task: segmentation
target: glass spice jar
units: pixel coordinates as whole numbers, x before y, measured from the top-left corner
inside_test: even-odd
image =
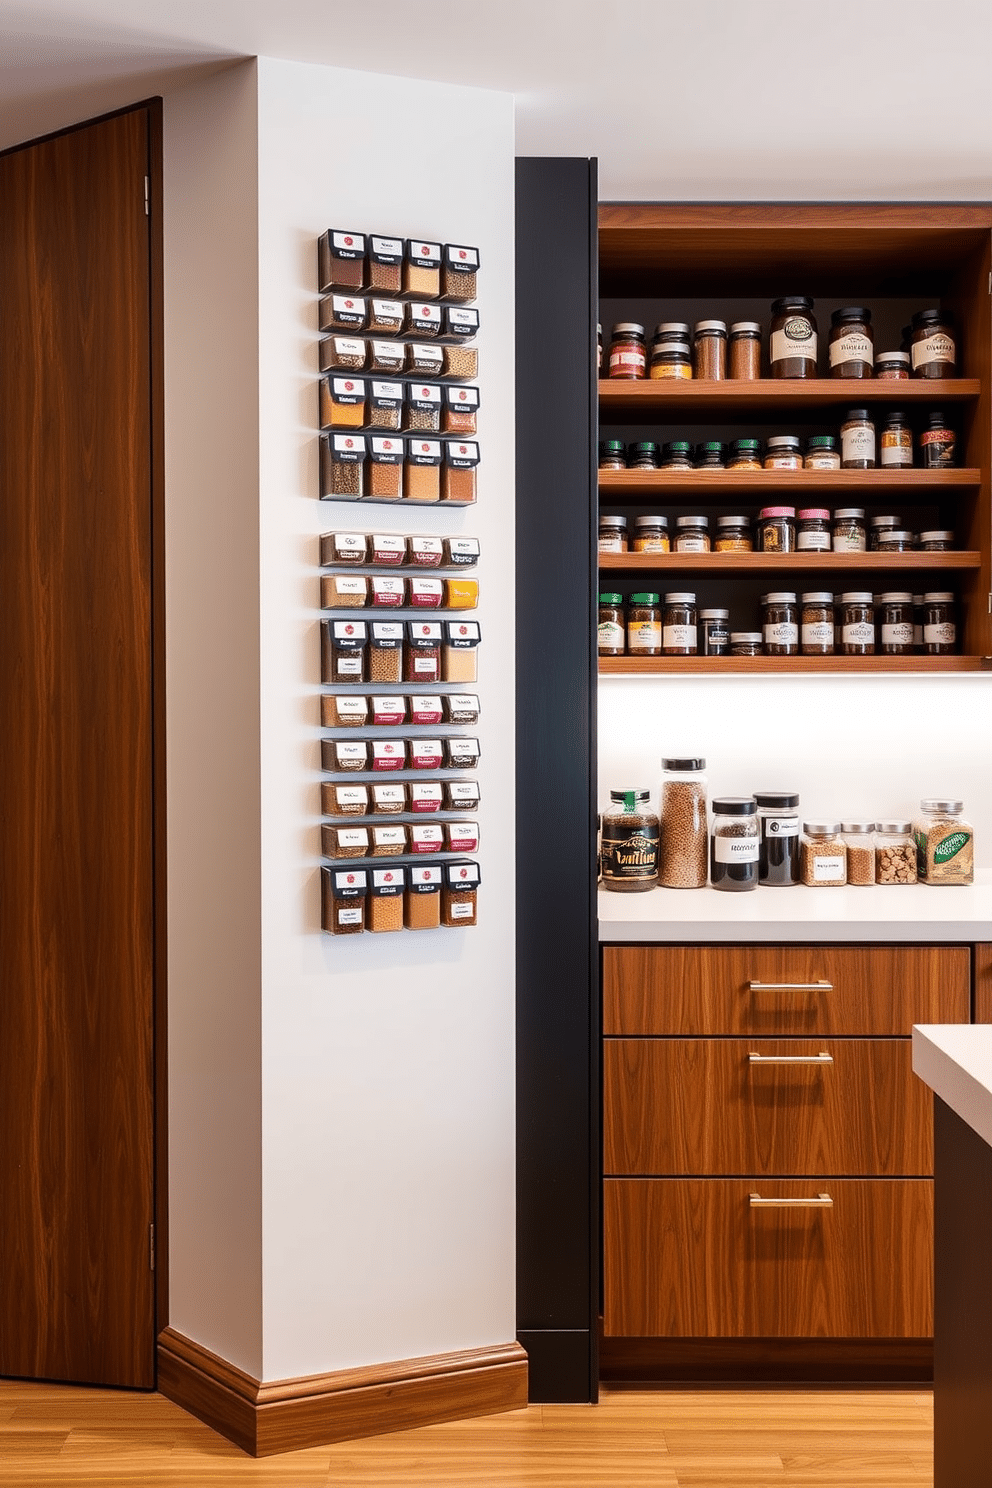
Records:
[[[801,840],[801,877],[803,884],[813,887],[842,886],[847,882],[846,844],[840,834],[840,823],[835,821],[806,821],[803,825],[803,834]]]
[[[925,469],[940,469],[953,467],[955,463],[956,437],[954,430],[950,428],[942,412],[932,411],[928,416],[928,428],[919,435],[919,442],[921,463]]]
[[[963,817],[963,800],[926,798],[920,801],[920,812],[913,824],[913,833],[917,848],[917,868],[919,881],[932,884],[953,884],[972,883],[974,874],[974,828]]]
[[[832,592],[822,591],[810,591],[801,594],[801,614],[800,647],[801,655],[814,656],[834,655],[835,647],[835,632],[834,599]]]
[[[885,655],[912,655],[914,639],[913,610],[913,597],[911,593],[901,592],[886,592],[878,595],[879,613],[879,651]]]
[[[787,379],[815,378],[817,371],[817,325],[812,312],[814,302],[810,297],[795,296],[776,299],[771,306],[772,317],[769,342],[771,377]]]
[[[903,818],[878,821],[874,842],[875,852],[875,881],[879,884],[916,884],[918,877],[916,845],[912,833],[912,822]]]
[[[640,592],[631,594],[627,614],[627,654],[639,656],[656,656],[662,654],[662,632],[660,602],[660,595],[655,592]]]
[[[611,805],[601,816],[601,872],[603,888],[617,892],[643,892],[654,888],[658,880],[659,818],[649,808],[650,792],[646,788],[610,790]]]
[[[881,468],[911,468],[913,464],[913,436],[907,415],[901,411],[890,411],[886,416],[879,436],[879,464]]]
[[[874,839],[875,823],[867,820],[851,820],[840,823],[846,849],[847,865],[847,883],[853,886],[872,886],[875,882],[875,856]]]
[[[865,525],[865,510],[856,508],[839,508],[834,512],[832,542],[832,547],[834,552],[863,552],[867,550],[867,541]]]
[[[692,376],[692,364],[689,343],[685,342],[664,341],[653,343],[651,354],[649,375],[651,380],[690,380]]]
[[[729,610],[721,608],[699,610],[699,654],[707,656],[721,656],[730,654]]]
[[[914,550],[916,545],[915,534],[907,530],[891,529],[884,529],[878,534],[877,552],[909,552]]]
[[[757,528],[758,550],[762,552],[772,552],[791,553],[796,551],[796,513],[795,508],[783,506],[764,507],[759,513]]]
[[[803,463],[798,436],[790,435],[770,436],[767,442],[764,463],[764,469],[785,469],[798,470],[802,468]]]
[[[808,508],[798,510],[796,528],[796,551],[822,552],[829,551],[831,546],[830,513],[827,509]]]
[[[866,407],[848,410],[840,431],[841,443],[841,469],[873,470],[876,465],[876,435],[875,426]]]
[[[871,313],[868,308],[851,306],[837,309],[832,313],[828,349],[830,378],[869,379],[873,374],[874,351],[874,334],[871,324]]]
[[[884,534],[890,532],[903,529],[903,520],[901,516],[891,515],[880,515],[871,518],[869,524],[870,531],[869,544],[870,551],[877,551]]]
[[[675,343],[684,344],[688,346],[691,340],[691,326],[684,322],[664,322],[656,324],[652,339],[652,347],[666,343]]]
[[[696,323],[693,351],[693,372],[695,378],[707,380],[722,380],[726,378],[727,340],[727,324],[718,320],[704,320]]]
[[[798,793],[768,792],[755,792],[759,830],[759,883],[769,886],[791,886],[799,883],[799,820],[798,813],[799,797]]]
[[[707,441],[697,445],[696,456],[696,469],[726,469],[726,445],[718,441]]]
[[[707,876],[707,793],[706,760],[700,757],[667,757],[662,759],[663,773],[660,807],[662,832],[659,865],[659,886],[677,889],[705,887]]]
[[[650,441],[645,441],[632,444],[629,451],[628,468],[654,470],[660,468],[660,449],[657,443]]]
[[[623,656],[625,648],[625,633],[623,599],[621,594],[614,592],[604,592],[599,595],[598,628],[597,632],[598,656]]]
[[[645,333],[644,326],[633,322],[621,322],[614,324],[609,354],[608,376],[615,380],[635,380],[644,378],[646,374],[646,356]]]
[[[949,530],[933,530],[920,533],[918,546],[920,551],[952,551],[954,544],[954,532]]]
[[[604,514],[599,515],[598,528],[598,552],[603,553],[624,553],[628,551],[627,519],[624,515]]]
[[[633,552],[666,553],[670,551],[670,543],[667,518],[663,515],[642,515],[635,518],[634,527]]]
[[[803,462],[803,469],[841,469],[841,461],[835,436],[830,435],[810,436],[807,442],[807,447]]]
[[[688,471],[693,469],[691,444],[686,441],[672,441],[663,445],[662,452],[662,470]]]
[[[737,797],[723,797],[712,800],[712,820],[710,842],[710,878],[713,889],[736,892],[756,889],[759,880],[760,843],[756,801],[752,798]]]
[[[696,599],[695,593],[679,592],[665,593],[662,635],[662,654],[668,656],[689,656],[698,654],[698,633]]]
[[[612,440],[600,442],[598,450],[598,469],[603,470],[622,470],[627,468],[626,446],[623,441]]]
[[[761,456],[761,440],[747,438],[732,441],[730,445],[730,454],[727,468],[733,470],[748,470],[759,471],[763,468]]]
[[[753,550],[750,519],[743,515],[727,515],[716,518],[716,532],[714,546],[715,552],[749,552]]]
[[[955,595],[950,592],[931,592],[923,594],[923,650],[926,655],[953,655],[957,648],[957,636],[955,612]]]
[[[851,591],[840,595],[841,617],[841,654],[851,656],[866,656],[876,654],[876,630],[873,597],[870,592]]]
[[[772,592],[762,597],[763,617],[763,636],[764,654],[771,656],[791,656],[799,654],[799,633],[796,594],[792,592]]]
[[[956,368],[956,349],[953,319],[948,311],[937,309],[927,309],[915,313],[912,318],[912,331],[910,349],[913,375],[918,378],[939,379],[954,378]]]
[[[908,380],[910,376],[910,353],[903,351],[896,351],[876,354],[874,369],[876,379],[885,380]]]
[[[699,553],[711,551],[711,542],[709,534],[709,518],[703,515],[687,515],[676,518],[674,551],[684,553]]]
[[[731,645],[731,655],[743,657],[757,657],[762,655],[762,632],[732,632],[730,637]]]
[[[743,321],[731,324],[729,336],[729,377],[734,380],[759,380],[761,375],[761,323]]]

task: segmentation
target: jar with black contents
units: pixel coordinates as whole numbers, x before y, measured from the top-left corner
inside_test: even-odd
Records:
[[[834,593],[825,591],[808,591],[801,594],[801,615],[800,646],[801,654],[807,656],[820,656],[833,655],[835,650]]]
[[[726,468],[726,445],[718,441],[708,441],[698,444],[696,450],[696,469],[718,469],[722,470]]]
[[[599,515],[598,530],[598,552],[603,553],[624,553],[628,551],[627,518],[623,515],[603,514]]]
[[[706,656],[722,656],[730,654],[729,610],[721,608],[699,610],[699,654]]]
[[[876,356],[874,367],[876,379],[885,380],[908,380],[910,376],[910,353],[903,351],[880,353]]]
[[[655,380],[692,380],[692,365],[690,349],[688,342],[664,341],[653,343],[650,362],[650,379]]]
[[[599,595],[598,630],[598,656],[623,656],[625,649],[625,633],[623,599],[621,594],[614,592],[604,592]]]
[[[866,552],[867,546],[864,509],[850,508],[839,508],[834,512],[832,543],[834,552]]]
[[[635,518],[634,527],[633,552],[664,553],[670,552],[670,543],[667,518],[663,515],[642,515]]]
[[[880,433],[879,444],[879,467],[884,468],[913,468],[913,435],[907,415],[901,411],[890,411],[886,416]]]
[[[951,468],[955,465],[956,436],[954,430],[950,428],[943,412],[933,411],[928,416],[928,428],[919,434],[919,444],[921,463],[925,469],[936,469]]]
[[[876,630],[873,597],[870,592],[852,592],[840,594],[841,618],[841,654],[851,656],[867,656],[876,654]]]
[[[759,471],[763,468],[761,456],[761,440],[747,438],[733,441],[730,445],[729,459],[727,468],[731,470],[748,470]]]
[[[826,435],[824,436],[811,436],[807,442],[807,447],[803,462],[803,469],[841,469],[841,460],[835,436]]]
[[[770,330],[770,354],[771,376],[784,379],[815,378],[817,373],[817,325],[812,313],[814,301],[809,297],[793,296],[774,300],[771,307],[772,319]]]
[[[817,508],[798,509],[796,528],[796,551],[801,552],[824,552],[831,550],[830,510]]]
[[[897,529],[886,529],[879,533],[877,548],[879,552],[901,553],[913,551],[916,545],[915,534],[907,530]]]
[[[930,592],[923,595],[923,652],[928,655],[953,655],[957,648],[957,637],[955,611],[955,595],[950,592]]]
[[[715,552],[753,552],[753,544],[750,519],[743,515],[727,515],[716,518]]]
[[[895,592],[886,592],[878,595],[879,611],[879,650],[882,655],[912,655],[914,639],[913,610],[913,597],[911,593]]]
[[[687,441],[672,441],[663,445],[662,452],[662,469],[672,471],[689,471],[694,469],[692,458],[692,445]]]
[[[731,645],[731,655],[735,656],[752,658],[762,656],[762,632],[732,632],[730,637]]]
[[[764,653],[769,656],[791,656],[799,654],[799,633],[796,594],[792,592],[773,592],[762,597],[763,617],[763,637]]]
[[[791,553],[796,551],[796,508],[782,507],[766,507],[760,510],[757,526],[758,550],[762,552],[772,552]]]
[[[662,633],[660,603],[660,595],[655,592],[641,592],[631,594],[627,614],[627,644],[628,654],[644,657],[662,655]]]
[[[687,515],[676,518],[674,552],[691,553],[711,552],[711,542],[709,534],[709,519],[703,515]]]
[[[645,788],[610,791],[611,807],[602,815],[601,832],[601,876],[604,889],[622,892],[643,892],[655,887],[658,875],[659,817],[649,809],[650,792]]]
[[[768,470],[777,469],[786,469],[797,470],[802,469],[803,463],[799,437],[792,435],[769,436],[766,446],[764,468]]]
[[[633,380],[642,379],[646,376],[647,358],[644,326],[633,322],[619,322],[613,327],[609,358],[608,376],[615,380]]]
[[[626,444],[622,441],[613,440],[599,442],[598,466],[599,470],[622,470],[627,468],[626,451]]]
[[[910,350],[913,375],[918,378],[939,379],[954,378],[956,366],[956,345],[953,319],[948,311],[937,309],[926,309],[913,314]]]
[[[830,377],[863,379],[872,377],[874,358],[874,334],[871,325],[871,312],[867,307],[852,307],[839,308],[832,313],[828,351]]]
[[[848,410],[840,431],[841,441],[841,469],[873,470],[876,465],[876,435],[875,426],[866,407]]]
[[[799,797],[798,793],[755,792],[759,829],[759,883],[769,886],[792,886],[800,882],[799,822],[798,811]]]
[[[705,320],[697,323],[695,329],[693,360],[695,378],[706,380],[723,380],[726,376],[727,339],[727,324],[718,320]]]
[[[954,546],[954,532],[950,530],[930,530],[920,534],[918,547],[920,551],[938,552],[943,551],[952,551]]]
[[[698,632],[696,598],[695,593],[671,592],[665,594],[662,635],[662,654],[666,656],[689,656],[698,654]]]
[[[713,888],[728,891],[748,891],[756,888],[759,880],[760,842],[757,814],[757,804],[754,798],[724,797],[711,800],[712,818],[710,845],[710,880]]]
[[[654,470],[660,468],[660,449],[657,443],[648,441],[631,444],[629,455],[628,468]]]
[[[761,375],[761,323],[744,321],[731,324],[729,336],[729,377],[734,380],[759,380]]]
[[[871,518],[869,524],[870,531],[869,544],[870,551],[877,551],[884,535],[892,531],[903,530],[903,520],[901,516],[893,515],[879,515]]]

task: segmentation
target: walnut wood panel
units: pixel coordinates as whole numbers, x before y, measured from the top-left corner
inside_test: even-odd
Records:
[[[764,1381],[796,1386],[802,1383],[856,1383],[876,1382],[929,1384],[933,1378],[933,1339],[921,1339],[764,1339],[677,1339],[619,1337],[600,1340],[600,1376],[603,1383],[624,1385],[697,1382],[705,1384]]]
[[[527,1405],[527,1363],[525,1351],[516,1342],[294,1379],[263,1383],[169,1327],[158,1336],[159,1386],[161,1392],[253,1455],[259,1457],[436,1423],[519,1409]]]
[[[619,1175],[848,1174],[885,1177],[933,1174],[931,1094],[913,1072],[910,1040],[783,1041],[751,1038],[747,1040],[608,1039],[604,1047],[604,1172]],[[753,1064],[750,1052],[766,1057],[814,1057],[825,1051],[832,1064]]]
[[[604,1328],[607,1336],[920,1338],[932,1335],[932,1179],[749,1179],[609,1179],[604,1185]],[[831,1208],[752,1208],[748,1196],[755,1192],[764,1198],[814,1198],[826,1191],[834,1202]]]
[[[746,945],[697,947],[657,946],[603,947],[603,1031],[608,1035],[639,1035],[906,1036],[914,1023],[968,1022],[970,1015],[970,950],[966,947],[786,946]],[[749,988],[751,980],[766,983],[831,983],[831,990],[760,991]]]
[[[974,946],[974,1022],[979,1023],[992,1023],[992,944],[984,943]]]
[[[153,1207],[153,950],[151,633],[150,260],[144,184],[149,168],[149,110],[138,109],[5,154],[0,160],[0,625],[0,885],[0,1373],[136,1386],[154,1384],[154,1303],[149,1246]]]

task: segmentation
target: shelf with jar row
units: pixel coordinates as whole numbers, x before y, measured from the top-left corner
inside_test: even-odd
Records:
[[[682,553],[600,553],[599,570],[631,574],[672,572],[758,574],[770,573],[861,572],[880,570],[907,572],[923,572],[933,570],[978,570],[981,566],[982,554],[978,551],[889,553],[881,552],[806,552],[786,553],[732,552]]]
[[[733,407],[742,411],[813,410],[885,403],[898,406],[958,404],[977,401],[982,391],[979,379],[854,379],[668,380],[610,380],[601,378],[598,383],[601,423],[651,420],[671,409],[681,411],[719,409],[724,417]]]
[[[746,657],[737,656],[641,657],[634,656],[600,657],[597,664],[600,676],[694,675],[724,673],[743,675],[758,673],[920,673],[992,671],[992,658],[969,655],[930,656],[922,655],[901,656],[879,655],[854,657],[841,655],[819,656],[800,655],[789,657],[766,656]]]
[[[981,471],[975,468],[952,468],[939,470],[911,469],[838,470],[663,470],[640,469],[599,472],[598,483],[601,496],[612,496],[624,502],[655,501],[660,494],[691,494],[700,500],[718,503],[728,493],[749,492],[755,495],[777,492],[795,495],[817,491],[847,492],[869,499],[869,493],[896,491],[911,499],[915,493],[922,500],[931,490],[974,489],[981,485]]]

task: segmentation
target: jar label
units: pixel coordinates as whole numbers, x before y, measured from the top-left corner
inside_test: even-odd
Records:
[[[634,552],[656,552],[667,553],[670,549],[668,536],[655,536],[647,537],[642,536],[634,538]]]
[[[691,380],[692,376],[692,369],[688,364],[653,361],[651,365],[650,376],[652,380],[675,379]]]
[[[809,320],[801,316],[793,316],[787,321],[784,328],[773,332],[770,337],[770,359],[773,364],[783,359],[797,357],[816,361],[818,350],[818,337]]]
[[[631,651],[660,648],[661,644],[662,628],[659,621],[630,621],[627,630],[628,644]]]
[[[907,429],[889,429],[882,432],[880,442],[880,463],[882,467],[895,467],[910,468],[913,463],[912,438],[911,432]]]
[[[783,622],[776,622],[764,625],[763,632],[765,645],[788,646],[798,646],[799,638],[799,629],[797,623]]]
[[[694,650],[697,645],[697,627],[693,625],[677,624],[679,625],[665,625],[663,632],[663,647],[667,649]]]
[[[338,910],[337,915],[338,923],[342,925],[354,925],[361,924],[363,919],[363,909],[343,908]]]
[[[722,864],[759,862],[760,844],[757,835],[750,837],[738,837],[719,835],[714,835],[712,840],[714,861]]]
[[[842,882],[846,877],[846,856],[842,854],[837,856],[822,854],[817,854],[813,859],[813,880],[817,883],[833,883]]]
[[[600,536],[598,543],[598,551],[601,553],[620,553],[624,551],[623,544],[623,538],[618,534],[612,534],[606,537]]]
[[[351,656],[341,656],[337,659],[336,668],[339,675],[344,676],[352,675],[360,678],[362,670],[362,658],[358,655]]]
[[[883,645],[900,645],[911,646],[913,641],[913,624],[902,622],[900,623],[883,623],[881,627],[881,640]]]
[[[953,364],[955,360],[955,344],[953,339],[944,332],[936,331],[913,343],[911,347],[911,357],[913,370],[935,363]]]
[[[956,640],[956,625],[952,622],[943,622],[934,624],[926,624],[923,629],[924,644],[938,644],[953,645]]]
[[[813,646],[820,647],[834,644],[834,624],[829,621],[817,621],[803,624],[801,629],[802,643],[803,647]]]
[[[795,837],[799,836],[799,821],[797,816],[783,817],[775,817],[769,816],[762,819],[762,829],[765,836],[774,838]]]
[[[829,531],[825,530],[800,530],[797,534],[797,551],[829,551],[831,541]]]
[[[437,669],[437,661],[433,658],[428,658],[414,657],[414,672],[418,675],[432,675],[436,673]]]
[[[865,552],[867,548],[866,538],[863,532],[856,535],[843,533],[835,533],[833,539],[833,551],[838,552]]]
[[[653,881],[657,873],[659,838],[659,826],[646,824],[625,827],[615,822],[605,822],[603,828],[601,847],[602,857],[602,871],[604,880]]]
[[[839,455],[833,452],[826,452],[818,453],[814,452],[806,455],[804,464],[806,469],[838,469],[840,462]]]
[[[624,645],[624,630],[622,625],[614,621],[605,621],[598,624],[598,645],[600,650],[617,650],[622,652]]]
[[[676,552],[700,553],[710,551],[710,542],[708,537],[703,535],[689,535],[683,534],[676,537],[675,546]]]
[[[875,431],[872,426],[859,424],[841,430],[842,460],[846,462],[851,461],[876,461],[876,446]]]
[[[646,356],[644,350],[624,351],[611,351],[609,361],[610,375],[614,375],[614,371],[627,370],[635,370],[639,375],[643,376],[646,364]]]
[[[842,639],[844,644],[857,645],[873,645],[875,641],[875,626],[873,621],[868,620],[842,624]]]
[[[792,454],[774,455],[766,456],[764,469],[790,469],[797,470],[802,468],[802,458],[797,452]]]
[[[337,714],[342,717],[353,716],[365,716],[368,710],[366,700],[362,698],[349,698],[339,697],[334,700]]]
[[[871,338],[860,332],[847,332],[829,343],[829,363],[831,367],[853,361],[858,361],[873,365],[874,348]]]

